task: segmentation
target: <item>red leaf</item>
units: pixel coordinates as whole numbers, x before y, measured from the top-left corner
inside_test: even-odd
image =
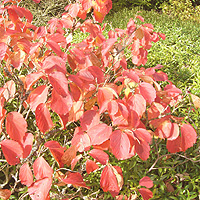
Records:
[[[144,22],[144,18],[142,16],[138,15],[135,17],[139,19],[143,22]]]
[[[54,71],[58,71],[64,73],[62,74],[66,74],[67,71],[66,70],[65,62],[61,57],[55,56],[52,55],[52,56],[47,57],[44,61],[42,66],[42,70],[43,68],[47,74],[48,74]]]
[[[34,174],[37,180],[45,178],[51,178],[53,174],[53,170],[45,160],[43,157],[38,157],[35,161],[33,165],[33,168]]]
[[[36,3],[40,3],[40,0],[32,0]]]
[[[68,96],[69,95],[68,90],[68,81],[66,77],[62,72],[54,71],[51,73],[50,73],[48,77],[49,77],[49,80],[53,87],[56,91],[59,94],[64,97]]]
[[[58,44],[58,43],[53,40],[49,40],[48,39],[47,44],[58,56],[63,56],[64,52],[61,51],[63,50],[61,50],[59,45]]]
[[[148,189],[144,188],[141,188],[137,190],[139,191],[141,195],[144,200],[147,200],[153,197],[153,193]]]
[[[78,186],[83,187],[89,189],[91,188],[85,185],[87,184],[83,181],[83,178],[80,173],[76,172],[77,173],[70,173],[67,177],[66,179],[62,179],[63,182],[67,184],[72,184],[74,186]]]
[[[138,128],[138,129],[134,131],[135,134],[138,139],[141,140],[146,141],[148,143],[152,142],[151,141],[152,136],[151,135],[147,130],[142,128]]]
[[[8,163],[8,164],[13,165],[19,164],[20,163],[20,159],[18,158],[22,158],[23,152],[22,146],[17,142],[13,140],[4,140],[0,143],[1,145],[1,147],[3,151],[3,153]]]
[[[33,140],[34,138],[33,134],[29,133],[26,133],[23,139],[23,142],[21,143],[23,150],[23,158],[24,158],[28,157],[32,149]]]
[[[17,112],[11,112],[7,114],[6,123],[6,130],[11,139],[15,140],[19,142],[23,142],[23,137],[24,137],[27,130],[27,123],[25,119],[23,118],[22,114],[21,114]]]
[[[40,103],[45,103],[47,99],[48,91],[48,87],[44,86],[46,85],[42,85],[38,87],[31,92],[28,97],[27,101],[29,104],[32,111],[35,111],[37,107]]]
[[[31,87],[41,78],[44,76],[43,72],[42,72],[38,71],[40,72],[35,72],[30,74],[26,76],[25,84],[26,86],[26,90],[28,90],[33,89]]]
[[[49,141],[44,144],[44,145],[47,149],[48,147],[50,151],[55,159],[58,163],[60,167],[60,168],[64,167],[64,165],[61,160],[62,157],[64,153],[64,148],[62,147],[61,146],[57,141]]]
[[[93,110],[89,110],[85,112],[84,113],[80,120],[81,124],[81,127],[83,131],[84,131],[88,130],[94,126],[99,124],[100,118],[100,117],[97,111]]]
[[[166,146],[168,150],[170,153],[174,153],[182,151],[181,142],[181,137],[179,136],[174,140],[167,140],[167,142]]]
[[[128,99],[127,104],[128,104],[127,107],[131,110],[135,111],[138,115],[140,117],[142,116],[146,109],[146,102],[143,96],[139,94],[136,94],[132,96]]]
[[[184,124],[182,125],[181,126],[181,143],[182,151],[186,151],[188,148],[192,147],[194,143],[196,143],[197,138],[197,134],[193,127],[189,124]]]
[[[150,84],[145,82],[142,82],[139,86],[140,92],[147,102],[150,104],[155,100],[156,96],[156,91],[154,87]]]
[[[149,157],[150,147],[148,143],[146,141],[140,140],[141,141],[136,141],[135,146],[135,150],[139,157],[143,160],[147,160]]]
[[[11,191],[7,189],[0,189],[0,198],[3,198],[1,199],[5,200],[9,199],[11,195]]]
[[[113,197],[117,196],[120,190],[119,186],[118,185],[117,179],[110,165],[109,165],[105,167],[102,172],[100,181],[100,185],[104,192],[108,192],[109,191]]]
[[[108,140],[112,132],[112,127],[102,123],[103,124],[99,124],[95,126],[94,126],[87,131],[87,133],[89,136],[91,140],[91,144],[93,145],[97,145],[101,144],[107,140]]]
[[[64,115],[68,113],[69,113],[70,110],[73,104],[73,100],[70,94],[69,94],[65,97],[62,96],[57,93],[56,90],[53,89],[52,93],[52,97],[50,106],[53,111],[60,115]]]
[[[119,130],[117,130],[113,132],[110,137],[110,146],[112,150],[112,152],[118,160],[122,159],[120,160],[127,159],[129,156],[130,146],[130,142],[128,136],[123,132]]]
[[[86,170],[88,174],[89,174],[99,168],[99,166],[93,161],[89,159],[86,161]]]
[[[167,140],[167,148],[170,153],[174,153],[182,151],[186,151],[188,148],[192,147],[195,142],[196,142],[197,136],[196,132],[193,127],[189,124],[184,124],[182,125],[181,126],[181,136],[179,136],[174,140]]]
[[[159,125],[160,126],[156,129],[155,133],[158,137],[163,138],[167,138],[169,140],[175,140],[179,135],[179,129],[178,124],[174,123],[172,123],[168,120],[165,121]]]
[[[46,104],[42,103],[38,105],[35,112],[36,122],[37,125],[40,131],[43,133],[47,132],[47,131],[53,127],[53,123],[51,119],[50,113],[47,107],[46,108]]]
[[[153,181],[147,176],[143,177],[141,180],[140,178],[139,184],[140,186],[144,186],[148,188],[154,187],[153,186]]]
[[[95,149],[91,150],[89,154],[95,159],[103,165],[106,165],[108,163],[109,159],[109,158],[108,154],[103,151],[99,149]]]
[[[94,66],[89,66],[88,69],[93,76],[97,79],[97,83],[99,84],[103,82],[104,82],[105,79],[104,74],[101,69],[100,67]]]
[[[0,42],[0,60],[3,60],[7,50],[7,46],[4,42]]]
[[[90,149],[91,144],[90,139],[88,135],[82,131],[81,131],[78,129],[76,129],[73,137],[71,141],[72,146],[73,145],[76,145],[77,146],[77,150],[80,152],[87,151]]]
[[[39,180],[38,180],[35,182],[29,187],[28,188],[28,192],[32,200],[47,200],[48,195],[50,188],[51,190],[52,179],[50,178],[44,178]]]
[[[22,184],[27,186],[29,187],[33,182],[33,177],[32,172],[28,164],[29,163],[25,163],[20,167],[19,174],[19,178]]]

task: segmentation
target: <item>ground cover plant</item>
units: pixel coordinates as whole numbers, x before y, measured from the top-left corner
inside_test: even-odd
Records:
[[[145,175],[153,171],[157,163],[166,164],[174,155],[177,159],[173,162],[171,170],[181,158],[198,163],[198,154],[193,157],[188,157],[187,152],[191,155],[191,147],[196,143],[197,135],[195,130],[183,116],[179,117],[176,113],[183,98],[182,93],[168,78],[167,74],[160,70],[164,67],[158,63],[150,68],[143,68],[147,61],[147,53],[152,44],[165,39],[165,35],[160,32],[155,32],[152,24],[144,22],[144,18],[138,15],[129,20],[125,28],[112,30],[105,36],[106,24],[100,25],[112,6],[112,1],[89,1],[84,0],[80,3],[70,4],[65,8],[66,12],[59,18],[52,18],[47,25],[38,27],[32,24],[33,15],[27,9],[18,6],[19,1],[4,0],[1,7],[1,34],[0,53],[2,78],[0,92],[1,108],[1,184],[0,197],[4,199],[21,199],[25,198],[38,199],[99,199],[136,199],[140,196],[144,199],[157,198],[159,194],[153,184],[159,181],[151,173],[151,178]],[[74,42],[74,36],[78,29],[86,35],[82,41]],[[185,190],[188,191],[193,190],[189,197],[194,198],[197,188],[195,183]],[[169,190],[171,180],[167,177],[165,184]],[[129,176],[126,169],[133,170],[134,177]],[[150,167],[147,159],[156,159]],[[158,171],[164,181],[162,167]],[[182,196],[186,195],[177,191],[176,196]],[[143,169],[138,168],[142,165],[147,167]],[[194,101],[196,108],[199,105]],[[190,175],[184,174],[184,178]]]

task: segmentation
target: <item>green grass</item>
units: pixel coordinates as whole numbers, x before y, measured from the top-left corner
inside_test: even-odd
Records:
[[[170,80],[178,87],[182,89],[190,88],[191,92],[197,95],[200,94],[200,36],[200,24],[190,21],[182,21],[176,18],[177,19],[170,18],[169,16],[152,11],[144,11],[137,7],[131,10],[125,9],[112,15],[106,17],[105,21],[111,23],[112,28],[126,28],[127,23],[129,19],[134,17],[137,11],[142,11],[137,15],[141,15],[145,19],[145,23],[149,23],[153,24],[156,32],[161,32],[166,35],[166,39],[155,43],[149,51],[148,57],[148,61],[145,67],[153,67],[159,64],[163,65],[164,67],[162,70],[168,74]]]

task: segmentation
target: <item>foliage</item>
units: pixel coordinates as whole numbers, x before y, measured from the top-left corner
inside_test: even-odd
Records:
[[[165,3],[162,4],[162,9],[163,13],[174,16],[174,17],[178,17],[182,20],[193,20],[199,22],[200,22],[200,15],[199,17],[200,10],[200,6],[196,6],[194,7],[191,0],[183,0],[179,1],[175,0],[169,0],[169,4]]]
[[[67,6],[61,18],[53,18],[44,26],[38,27],[31,24],[33,17],[30,11],[14,4],[20,1],[5,0],[1,10],[1,30],[0,55],[2,74],[2,84],[0,89],[1,149],[1,176],[5,176],[0,194],[3,199],[8,199],[12,193],[15,198],[22,198],[28,194],[31,199],[76,199],[94,198],[107,199],[111,197],[131,199],[136,198],[140,193],[144,200],[152,197],[153,193],[149,188],[153,188],[153,181],[146,176],[163,157],[173,155],[196,162],[198,157],[189,158],[177,152],[190,151],[197,138],[194,128],[182,117],[177,117],[176,112],[183,98],[181,90],[176,87],[161,70],[163,66],[157,65],[151,68],[138,67],[147,63],[147,53],[153,43],[166,38],[162,32],[154,32],[153,24],[144,24],[144,19],[137,14],[134,19],[130,19],[125,29],[117,29],[109,31],[106,37],[102,34],[106,27],[99,25],[112,7],[112,1],[84,1]],[[138,175],[139,181],[133,182],[124,169],[124,164],[132,161],[133,166],[145,161],[149,158],[155,159],[153,149],[158,155],[154,163],[148,170]],[[79,43],[72,42],[75,33],[78,29],[88,36]],[[166,151],[165,155],[159,155],[159,151]],[[158,143],[164,144],[158,151]],[[89,182],[95,178],[100,182]],[[143,23],[138,25],[138,19]],[[91,187],[92,193],[87,192]],[[34,0],[37,4],[40,0]],[[126,192],[122,187],[126,186]],[[90,19],[86,20],[87,14]],[[127,64],[132,62],[131,67]],[[166,146],[163,139],[167,141]]]

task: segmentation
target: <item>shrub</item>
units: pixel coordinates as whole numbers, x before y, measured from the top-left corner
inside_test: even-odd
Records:
[[[199,17],[200,10],[200,6],[196,6],[194,7],[191,0],[183,0],[179,1],[169,0],[169,4],[163,3],[161,7],[162,7],[163,14],[164,13],[170,15],[174,17],[178,17],[182,20],[193,20],[199,22],[200,22],[200,15]]]
[[[88,182],[90,176],[97,176],[100,180],[98,185],[104,192],[108,192],[117,199],[128,198],[136,198],[139,192],[144,199],[152,198],[153,194],[149,188],[153,188],[153,181],[143,173],[138,185],[133,186],[132,182],[127,189],[128,195],[118,195],[122,189],[124,172],[118,165],[121,161],[137,156],[144,161],[149,158],[151,140],[167,139],[167,149],[172,154],[188,150],[196,141],[197,135],[193,127],[182,117],[177,117],[176,112],[182,99],[181,90],[171,83],[166,74],[161,71],[161,65],[146,69],[138,66],[146,64],[148,51],[153,43],[165,38],[165,34],[154,32],[151,24],[137,25],[137,20],[144,22],[143,18],[137,15],[134,19],[130,19],[125,30],[119,29],[111,30],[106,37],[102,34],[106,26],[99,25],[112,7],[112,1],[84,1],[80,3],[70,4],[61,18],[52,18],[46,26],[37,27],[31,24],[33,17],[30,11],[22,7],[15,5],[16,1],[10,0],[5,0],[1,9],[1,32],[0,53],[2,80],[0,91],[0,103],[1,152],[1,175],[6,177],[0,192],[1,198],[8,199],[12,194],[21,199],[28,193],[31,199],[60,199],[92,197],[98,193],[98,198],[107,199],[111,196],[98,191],[87,193],[88,189],[93,188],[93,183]],[[79,29],[82,33],[90,33],[84,40],[78,43],[73,43],[74,32]],[[128,59],[134,64],[134,68],[129,69]],[[125,50],[131,57],[126,57]],[[91,19],[86,19],[87,13]],[[39,4],[39,0],[35,0]]]

